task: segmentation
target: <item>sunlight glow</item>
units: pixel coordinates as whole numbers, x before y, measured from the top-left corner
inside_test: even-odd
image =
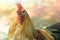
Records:
[[[2,10],[2,12],[0,11],[1,16],[4,11],[8,12],[5,10],[9,10],[9,13],[12,9],[17,8],[16,6],[16,2],[22,3],[20,4],[26,9],[28,10],[26,11],[30,10],[26,8],[30,8],[30,9],[34,6],[35,2],[37,2],[40,8],[41,4],[40,6],[41,2],[40,0],[39,1],[37,0],[0,0],[0,10]],[[11,25],[7,25],[10,21],[9,22],[6,18],[6,16],[2,16],[0,19],[0,32],[3,32],[7,34],[9,29],[9,26]],[[47,6],[50,5],[46,2],[45,2],[42,4]],[[31,13],[30,15],[31,12],[32,11],[29,12],[30,16],[33,15],[31,16],[37,15],[35,13],[32,15]],[[54,2],[56,2],[56,0],[51,0]],[[8,16],[10,17],[12,15],[9,14]],[[14,14],[11,18],[14,16],[15,18]],[[35,7],[36,9],[38,8],[36,7]],[[48,0],[46,0],[46,1],[47,1]],[[34,9],[34,8],[33,7],[33,9]],[[16,10],[15,9],[15,11],[16,11]],[[14,12],[13,11],[13,13],[14,13]]]

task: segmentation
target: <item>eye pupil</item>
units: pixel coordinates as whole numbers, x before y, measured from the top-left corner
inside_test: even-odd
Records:
[[[24,11],[23,9],[22,13],[26,12]]]

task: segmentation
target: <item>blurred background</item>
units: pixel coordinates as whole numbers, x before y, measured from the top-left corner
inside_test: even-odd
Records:
[[[17,8],[16,4],[17,2],[21,4],[23,7],[28,13],[31,19],[34,24],[35,28],[39,29],[44,28],[51,26],[51,25],[56,23],[60,23],[60,0],[0,0],[0,40],[7,40],[7,36],[10,25],[12,23],[13,19],[17,17],[17,16],[16,12]]]

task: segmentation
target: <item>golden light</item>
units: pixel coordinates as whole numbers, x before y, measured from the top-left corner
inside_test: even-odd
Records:
[[[14,0],[0,0],[0,32],[6,33],[7,34],[9,29],[9,25],[8,25],[10,22],[12,18],[16,17],[16,12],[15,12],[17,8],[17,7]]]

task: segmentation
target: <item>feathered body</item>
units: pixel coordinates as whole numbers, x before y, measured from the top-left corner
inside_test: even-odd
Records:
[[[24,8],[19,4],[17,4],[19,9],[18,9],[17,13],[18,17],[14,19],[14,20],[11,25],[8,33],[8,40],[50,40],[54,39],[50,36],[46,36],[47,34],[43,31],[37,30],[35,29],[33,24],[27,12],[26,13],[26,9],[25,11]],[[43,36],[43,34],[44,34],[44,35]],[[45,36],[45,34],[46,34],[46,35]],[[45,39],[45,37],[46,37],[46,38]]]

